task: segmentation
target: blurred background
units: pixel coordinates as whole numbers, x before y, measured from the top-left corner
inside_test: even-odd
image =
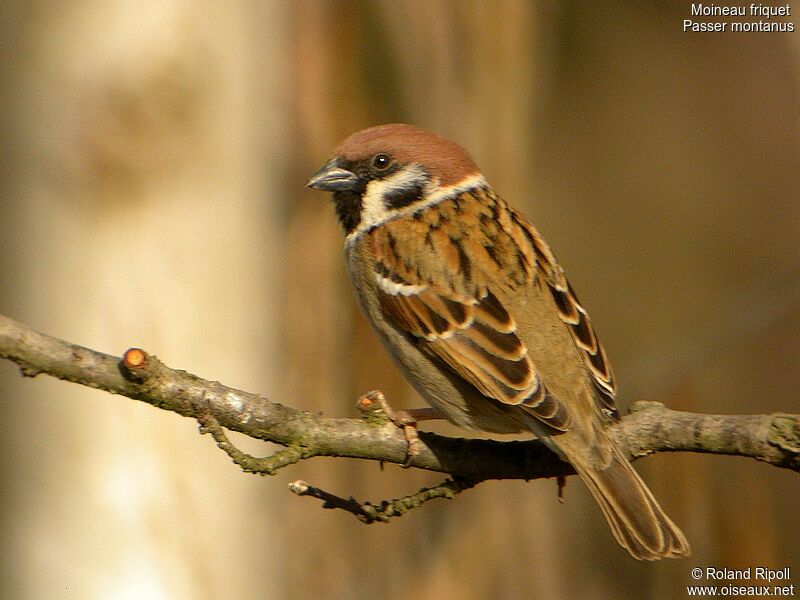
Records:
[[[274,1],[159,0],[58,2],[5,2],[0,10],[2,109],[0,113],[0,312],[49,334],[115,355],[138,344],[170,365],[304,409],[351,417],[358,394],[380,387],[397,407],[422,405],[393,367],[357,310],[343,267],[341,233],[328,200],[303,185],[347,134],[372,124],[410,122],[456,140],[469,150],[496,189],[538,224],[591,313],[617,372],[622,409],[636,399],[660,400],[676,408],[713,413],[800,412],[800,33],[683,34],[689,2]],[[695,555],[683,561],[638,564],[616,545],[584,486],[570,479],[561,505],[553,481],[485,483],[449,502],[436,501],[388,525],[364,526],[344,512],[322,511],[319,502],[290,495],[286,483],[301,478],[340,495],[376,501],[413,492],[443,477],[364,462],[317,458],[282,470],[272,479],[245,475],[189,420],[127,399],[46,378],[22,379],[12,363],[0,361],[0,597],[12,599],[307,599],[682,598],[695,566],[790,568],[795,587],[800,586],[800,477],[744,458],[661,453],[635,464],[692,544]],[[243,448],[263,455],[273,449],[236,435]],[[426,427],[453,436],[464,432],[436,422]]]

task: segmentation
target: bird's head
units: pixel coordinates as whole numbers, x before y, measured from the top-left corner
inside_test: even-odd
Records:
[[[455,143],[411,125],[399,124],[387,124],[366,129],[350,135],[337,149],[333,158],[327,163],[307,182],[307,187],[332,192],[338,218],[348,235],[368,230],[400,215],[415,211],[485,183],[477,167],[465,150]]]

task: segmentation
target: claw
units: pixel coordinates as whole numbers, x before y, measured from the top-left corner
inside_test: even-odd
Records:
[[[410,466],[416,456],[420,454],[421,449],[424,445],[418,435],[417,422],[423,420],[442,419],[442,415],[433,408],[426,408],[402,410],[393,409],[380,391],[374,390],[361,396],[357,402],[357,407],[363,412],[370,412],[377,409],[376,404],[389,420],[403,430],[407,444],[406,459],[402,465],[406,468]]]

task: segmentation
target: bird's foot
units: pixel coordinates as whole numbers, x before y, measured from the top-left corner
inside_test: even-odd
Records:
[[[420,452],[423,444],[418,435],[417,422],[425,420],[443,419],[442,414],[432,408],[424,408],[400,410],[392,408],[381,391],[373,390],[361,396],[357,402],[358,408],[363,412],[375,410],[377,406],[392,423],[403,430],[407,444],[406,459],[403,466],[408,468],[414,459]]]

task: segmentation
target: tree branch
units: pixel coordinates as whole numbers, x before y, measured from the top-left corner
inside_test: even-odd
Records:
[[[0,356],[16,362],[26,377],[44,373],[61,379],[123,395],[200,421],[203,432],[210,432],[220,447],[246,471],[269,474],[284,466],[315,456],[347,457],[404,464],[407,458],[407,443],[402,431],[379,413],[364,414],[361,418],[332,418],[306,412],[178,370],[168,368],[155,357],[133,347],[121,359],[42,334],[0,314]],[[608,428],[632,459],[662,451],[686,451],[747,456],[780,467],[800,471],[800,416],[789,414],[753,415],[710,415],[669,410],[658,402],[637,402],[632,407],[632,413]],[[449,474],[457,484],[443,483],[427,496],[443,497],[486,479],[530,479],[565,476],[575,472],[538,441],[506,441],[455,439],[420,431],[421,446],[408,466]],[[267,459],[256,459],[238,451],[226,438],[223,427],[287,447]],[[334,498],[305,492],[330,502]],[[373,520],[384,520],[378,512]]]
[[[302,480],[295,481],[289,484],[289,490],[300,496],[310,496],[323,501],[322,508],[339,508],[351,513],[364,523],[369,524],[376,522],[388,522],[391,518],[401,516],[430,500],[438,498],[451,499],[460,492],[474,486],[475,482],[459,479],[448,479],[436,486],[422,489],[412,495],[388,501],[384,501],[377,505],[367,502],[361,503],[352,498],[345,499],[310,485]]]

